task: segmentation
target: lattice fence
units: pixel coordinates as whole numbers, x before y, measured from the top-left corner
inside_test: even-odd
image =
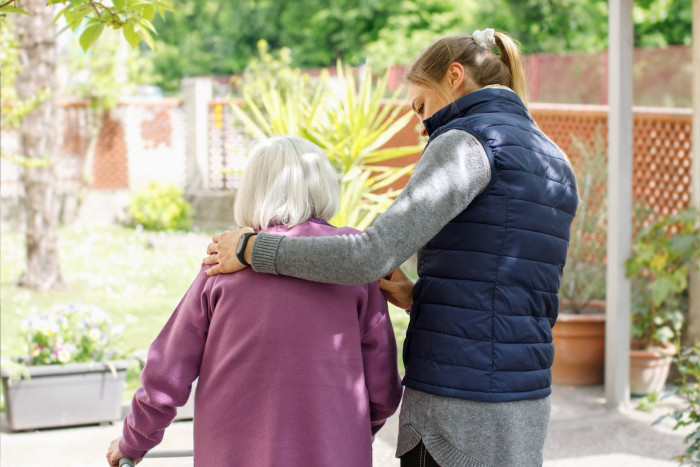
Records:
[[[208,128],[209,150],[208,173],[210,189],[217,191],[233,190],[238,188],[247,160],[246,151],[253,140],[234,120],[234,116],[229,101],[224,99],[216,99],[209,102],[209,123]]]
[[[676,212],[690,203],[691,129],[692,112],[688,109],[663,109],[639,108],[634,111],[633,138],[633,201],[636,207],[650,209],[656,217]],[[597,132],[603,139],[604,147],[607,153],[607,108],[583,106],[578,107],[532,104],[533,114],[542,129],[569,154],[575,168],[580,156],[576,146],[571,142],[576,138],[590,146]],[[646,219],[637,219],[641,222]]]

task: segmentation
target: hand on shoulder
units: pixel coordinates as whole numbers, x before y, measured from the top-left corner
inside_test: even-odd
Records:
[[[241,237],[246,233],[254,233],[253,229],[249,227],[245,227],[232,231],[227,231],[213,235],[212,241],[207,248],[207,255],[202,262],[215,265],[207,270],[206,274],[210,276],[222,273],[231,273],[239,271],[248,266],[238,259],[237,248]],[[245,250],[241,252],[246,262],[250,264],[251,258],[250,254],[254,241],[254,236],[251,236],[247,242]]]

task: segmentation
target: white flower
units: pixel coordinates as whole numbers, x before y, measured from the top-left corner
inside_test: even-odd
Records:
[[[472,35],[474,42],[481,48],[490,50],[496,45],[494,33],[495,33],[494,29],[488,28],[484,30],[475,30]]]
[[[102,334],[99,328],[95,327],[92,327],[88,333],[88,337],[92,342],[96,342],[101,339]]]
[[[71,357],[70,352],[68,352],[66,348],[62,348],[57,351],[55,355],[57,360],[62,363],[67,363],[69,362]]]

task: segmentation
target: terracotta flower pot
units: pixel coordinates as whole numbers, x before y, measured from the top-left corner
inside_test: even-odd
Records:
[[[605,312],[598,311],[597,313],[587,314],[571,314],[561,313],[553,329],[553,339],[555,347],[555,356],[552,368],[552,379],[554,383],[570,385],[592,385],[602,383],[604,374],[605,332]]]
[[[651,348],[644,348],[640,341],[633,341],[630,353],[630,391],[633,396],[641,396],[649,394],[653,392],[661,393],[664,388],[674,356],[676,353],[676,348],[674,344],[657,345]]]

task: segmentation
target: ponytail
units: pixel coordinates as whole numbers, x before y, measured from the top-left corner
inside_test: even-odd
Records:
[[[521,99],[526,106],[528,105],[528,94],[525,74],[518,47],[514,40],[504,33],[496,32],[494,34],[499,52],[500,58],[510,72],[511,80],[510,87]]]
[[[409,69],[406,75],[406,80],[410,83],[428,87],[440,91],[440,84],[450,64],[456,62],[462,64],[473,81],[480,87],[492,85],[500,85],[508,87],[516,93],[527,107],[528,97],[526,79],[517,44],[511,37],[504,33],[494,31],[490,29],[492,36],[485,38],[480,34],[475,40],[474,36],[466,35],[444,37],[431,45],[420,55]],[[494,51],[493,47],[498,47],[498,55]],[[484,31],[475,31],[475,35],[479,33],[483,34]]]

